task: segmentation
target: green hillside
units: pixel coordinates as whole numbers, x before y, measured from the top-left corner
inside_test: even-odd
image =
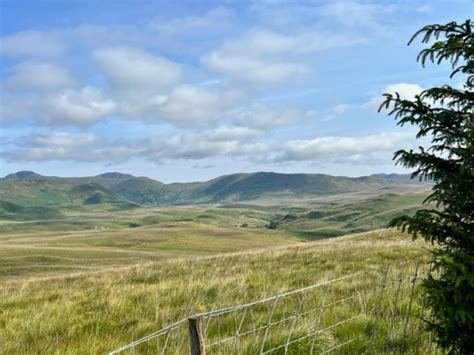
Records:
[[[180,183],[159,186],[159,195],[156,195],[155,204],[162,204],[211,203],[220,202],[243,201],[266,197],[295,197],[299,198],[311,196],[320,196],[359,191],[417,183],[407,180],[403,175],[398,179],[393,178],[387,179],[383,177],[365,177],[357,178],[339,177],[320,174],[282,174],[267,172],[260,172],[248,174],[235,174],[223,176],[201,183]],[[132,188],[142,190],[139,185],[132,184],[130,180],[125,182],[130,189],[126,195],[130,200],[140,203],[149,203],[143,195],[136,199],[140,195],[131,193]]]
[[[170,205],[216,203],[232,203],[253,200],[274,200],[283,199],[285,204],[291,199],[305,199],[321,196],[331,196],[346,193],[376,191],[401,192],[408,188],[418,187],[427,189],[428,185],[410,181],[406,175],[382,175],[353,178],[316,174],[282,174],[262,172],[249,174],[235,174],[223,176],[205,182],[165,184],[146,177],[135,177],[131,175],[113,172],[90,177],[71,177],[63,178],[51,176],[44,176],[28,171],[22,171],[8,176],[0,180],[0,216],[25,219],[32,218],[56,218],[68,213],[65,208],[89,207],[100,208],[104,210],[133,208],[137,205]],[[34,210],[41,207],[48,207],[42,215],[40,210]]]
[[[143,204],[159,204],[163,203],[163,200],[167,193],[166,185],[162,183],[146,177],[136,177],[128,179],[111,187],[113,191],[123,196],[131,201],[134,201]]]
[[[385,228],[390,220],[395,217],[404,214],[412,214],[416,211],[421,208],[422,201],[426,198],[426,193],[410,193],[402,194],[386,193],[373,197],[361,198],[356,200],[316,205],[314,207],[302,208],[296,211],[284,214],[276,214],[271,223],[273,228],[292,232],[310,239],[339,236],[344,234],[362,232],[375,229]]]
[[[84,183],[76,184],[66,179],[38,177],[16,179],[8,178],[0,180],[0,218],[5,219],[18,219],[22,220],[62,218],[75,210],[80,213],[83,209],[93,210],[107,210],[128,209],[136,207],[138,205],[129,201],[124,197],[96,183]]]
[[[194,193],[202,198],[206,196],[212,196],[212,200],[217,201],[229,199],[240,200],[254,199],[265,195],[280,194],[285,194],[298,196],[319,195],[327,195],[360,190],[398,183],[396,180],[388,181],[383,178],[369,177],[353,178],[332,176],[320,174],[282,174],[267,172],[260,172],[251,174],[237,174],[225,176],[209,181],[196,188]]]
[[[17,180],[11,179],[5,179],[0,182],[0,201],[10,202],[24,207],[39,206],[54,206],[69,205],[74,203],[73,198],[70,194],[75,185],[66,181],[43,179],[21,179]]]
[[[387,231],[306,243],[297,243],[288,239],[294,246],[283,247],[284,236],[256,233],[249,239],[244,234],[229,236],[224,229],[207,236],[190,237],[186,234],[181,235],[182,249],[164,260],[148,255],[147,243],[161,234],[152,232],[146,237],[138,232],[128,245],[125,236],[119,236],[119,242],[112,244],[116,236],[110,235],[110,244],[102,244],[99,240],[82,235],[55,236],[55,244],[48,233],[12,240],[5,237],[1,247],[8,246],[2,267],[11,277],[0,281],[0,346],[0,354],[102,354],[147,335],[186,316],[200,312],[258,300],[281,292],[311,285],[368,269],[381,270],[389,263],[395,266],[395,276],[400,265],[405,270],[413,272],[416,256],[429,260],[428,246],[420,241],[413,243],[408,236],[392,231]],[[343,282],[324,293],[324,299],[337,300],[347,296],[355,296],[353,303],[342,303],[329,318],[325,315],[322,321],[328,325],[359,315],[360,306],[367,298],[367,293],[380,293],[376,286],[380,281],[370,273],[353,282]],[[324,334],[322,346],[323,350],[359,335],[376,320],[373,313]],[[384,294],[384,309],[405,314],[409,306],[416,312],[420,312],[421,302],[410,303],[408,280],[400,291],[395,293],[395,286],[391,285]],[[404,338],[401,326],[397,323],[389,349],[394,353],[400,353],[401,341],[406,341],[405,353],[425,353],[418,340],[427,336],[419,330],[413,333],[413,337]],[[387,334],[392,327],[388,316],[380,325],[373,353],[383,353],[386,349]],[[284,343],[289,334],[287,327],[275,327],[270,334],[269,343],[276,345]],[[344,353],[351,354],[365,353],[371,337],[365,337],[351,344]],[[295,336],[306,334],[315,321],[315,316],[302,318],[295,329]],[[323,294],[307,294],[304,309],[314,309],[320,305]],[[294,299],[282,299],[278,304],[278,312],[294,312],[297,304]],[[254,248],[260,246],[281,245],[276,248],[210,256],[212,252],[239,250]],[[268,316],[268,307],[258,307],[250,316],[263,324]],[[182,333],[180,347],[174,343],[170,349],[180,353],[188,352],[188,333]],[[227,323],[221,323],[223,334],[229,334],[239,323],[231,318]],[[156,341],[136,350],[138,354],[156,353]],[[244,353],[257,353],[251,348],[255,337],[249,335],[240,346],[246,346]],[[38,265],[56,275],[31,277]],[[81,238],[92,245],[88,248],[76,246]],[[292,347],[291,354],[309,352]],[[54,253],[48,256],[39,253],[48,248]],[[355,293],[363,285],[371,285],[362,293]],[[162,237],[168,245],[172,242],[162,233]],[[138,264],[137,255],[147,261]],[[420,321],[413,319],[413,329]],[[233,353],[228,349],[217,353]]]

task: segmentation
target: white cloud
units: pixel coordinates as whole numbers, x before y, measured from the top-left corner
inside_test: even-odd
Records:
[[[261,149],[261,144],[252,141],[261,134],[261,132],[243,127],[232,127],[222,126],[213,130],[209,130],[200,132],[189,132],[173,136],[163,141],[152,144],[145,155],[149,159],[153,160],[170,159],[182,159],[189,160],[202,159],[219,156],[245,156],[257,153],[257,148]]]
[[[191,123],[194,124],[203,124],[217,119],[229,105],[236,101],[239,95],[237,92],[220,92],[207,90],[201,87],[189,85],[181,85],[172,90],[160,108],[160,113],[167,119],[178,125]]]
[[[235,140],[239,140],[239,141],[244,139],[253,138],[261,134],[261,132],[247,127],[230,127],[223,126],[216,128],[212,135],[212,140],[222,141]]]
[[[82,162],[123,162],[135,158],[156,162],[179,160],[199,160],[220,157],[225,157],[255,163],[276,164],[302,162],[360,165],[372,165],[390,161],[391,152],[404,145],[411,147],[414,143],[411,135],[393,132],[376,134],[360,137],[323,137],[310,140],[294,140],[281,143],[273,140],[261,141],[261,132],[241,127],[223,126],[213,130],[188,132],[158,139],[146,139],[130,141],[120,139],[112,141],[88,133],[52,132],[42,133],[16,139],[10,147],[2,152],[4,157],[12,161],[43,161],[66,160]]]
[[[178,34],[212,28],[228,26],[230,21],[232,21],[234,14],[232,10],[222,6],[217,7],[212,9],[201,15],[181,17],[168,20],[164,19],[155,19],[150,23],[150,27],[163,33],[171,35]]]
[[[400,133],[383,133],[357,137],[323,137],[310,140],[293,140],[286,143],[284,148],[284,152],[277,157],[275,161],[310,161],[315,159],[341,156],[359,154],[369,154],[374,152],[391,151],[399,147],[404,144],[413,144],[413,139],[412,134]]]
[[[412,100],[424,90],[422,87],[417,84],[403,83],[398,83],[396,84],[392,84],[387,86],[384,91],[393,94],[398,93],[402,99],[408,100]]]
[[[300,111],[292,108],[277,110],[268,108],[265,105],[257,104],[252,106],[247,110],[240,113],[235,121],[235,123],[241,126],[259,129],[271,129],[278,126],[282,126],[290,124],[296,121],[300,115]]]
[[[180,85],[168,92],[157,94],[138,92],[128,95],[124,93],[119,94],[112,92],[108,95],[99,88],[87,86],[80,89],[69,89],[51,90],[42,92],[38,90],[31,95],[10,94],[2,96],[0,109],[3,121],[29,117],[37,120],[42,124],[52,126],[58,125],[85,126],[92,125],[114,114],[127,118],[141,119],[156,122],[163,121],[182,127],[206,124],[220,119],[232,105],[236,103],[240,96],[238,91],[225,91],[209,90],[204,87],[189,85]],[[36,82],[37,86],[41,85],[46,86],[45,82]],[[21,83],[11,81],[11,85]],[[59,81],[51,84],[63,84]]]
[[[121,141],[108,141],[90,133],[75,133],[60,131],[52,131],[19,138],[15,147],[2,152],[3,156],[12,161],[67,161],[90,162],[98,161],[117,162],[122,162],[133,157],[143,155],[144,147],[136,147]]]
[[[254,2],[250,8],[252,11],[256,12],[261,19],[267,23],[274,25],[290,27],[312,24],[316,25],[320,24],[324,28],[335,26],[339,28],[342,26],[357,27],[372,27],[374,22],[379,23],[387,20],[380,15],[394,12],[398,7],[388,2],[379,2],[359,0],[332,0],[330,1],[262,1]]]
[[[80,160],[91,157],[88,152],[101,144],[101,140],[97,137],[93,135],[84,133],[76,134],[65,132],[58,132],[54,132],[44,133],[22,138],[20,147],[11,151],[4,152],[5,156],[12,160],[31,161],[66,160]]]
[[[4,84],[7,89],[14,90],[47,90],[70,87],[76,85],[77,81],[69,71],[62,67],[47,63],[27,62],[16,65],[13,69],[13,74],[7,78]]]
[[[279,84],[295,76],[300,76],[308,71],[307,67],[301,64],[286,62],[282,60],[267,60],[263,58],[249,56],[243,52],[239,54],[235,53],[231,54],[223,52],[215,51],[203,58],[204,64],[218,73],[230,76],[238,80],[246,81],[258,84],[271,85]]]
[[[334,106],[331,111],[335,114],[337,115],[341,115],[341,114],[345,113],[351,109],[352,105],[348,104],[339,104],[335,106]]]
[[[39,105],[44,109],[39,114],[43,122],[52,125],[61,124],[85,126],[93,124],[114,112],[117,107],[116,103],[112,100],[105,98],[104,94],[99,89],[91,87],[85,87],[79,90],[74,90],[70,89],[62,90],[55,94],[49,96]]]
[[[65,49],[65,45],[63,40],[59,34],[54,32],[24,31],[1,37],[0,40],[1,44],[0,49],[0,54],[7,56],[18,57],[53,57],[61,55]]]
[[[384,100],[383,94],[386,93],[394,95],[396,93],[400,94],[401,99],[408,100],[412,100],[424,90],[420,85],[411,83],[394,83],[386,86],[381,93],[377,95],[372,97],[368,102],[362,105],[362,108],[377,111]]]
[[[354,105],[348,104],[340,104],[333,106],[317,115],[316,115],[319,120],[323,122],[326,121],[330,121],[346,113],[355,107]]]
[[[249,82],[255,84],[270,86],[281,84],[289,80],[293,80],[309,73],[310,67],[302,61],[302,56],[311,53],[337,47],[353,45],[360,42],[360,38],[351,34],[323,33],[308,30],[293,34],[283,34],[263,29],[252,29],[245,33],[242,37],[231,40],[227,40],[219,47],[201,58],[201,62],[211,70],[239,81]]]
[[[332,1],[326,3],[318,9],[318,16],[319,16],[327,21],[335,21],[343,25],[350,27],[363,27],[380,30],[384,28],[381,19],[383,14],[388,14],[394,10],[393,6],[386,4],[369,3],[357,1]]]
[[[330,163],[353,166],[369,165],[370,166],[381,165],[386,164],[391,162],[392,152],[385,151],[380,154],[380,152],[370,152],[362,154],[352,154],[341,156],[339,156],[329,160]]]
[[[287,53],[295,47],[295,40],[291,37],[264,30],[252,30],[247,33],[240,39],[225,41],[222,46],[206,55],[202,58],[202,62],[209,68],[218,73],[229,76],[237,80],[266,85],[275,85],[285,81],[295,76],[299,76],[307,72],[308,68],[303,64],[288,60],[281,54]]]
[[[101,90],[94,87],[87,86],[80,89],[66,89],[54,90],[43,92],[37,92],[30,95],[24,95],[24,93],[9,93],[1,97],[0,111],[3,122],[29,118],[36,120],[41,124],[54,127],[66,125],[71,126],[78,126],[82,127],[92,125],[114,113],[118,113],[118,106],[114,100],[107,98]]]
[[[152,161],[171,160],[175,159],[196,160],[219,156],[240,156],[255,153],[259,145],[251,141],[260,133],[241,127],[218,127],[217,129],[204,131],[194,131],[175,135],[159,139],[145,139],[130,141],[119,139],[113,141],[101,138],[93,134],[87,133],[74,133],[62,131],[53,131],[14,138],[12,148],[2,150],[2,155],[6,158],[13,161],[55,161],[59,160],[84,161],[91,161],[122,162],[132,158],[141,158]]]
[[[238,148],[238,141],[211,141],[204,139],[198,135],[180,135],[172,138],[166,141],[166,145],[152,149],[148,155],[148,159],[164,159],[203,159],[209,157],[221,156],[229,154]]]
[[[95,57],[102,69],[114,87],[120,90],[129,91],[161,92],[162,90],[178,83],[181,76],[181,69],[179,65],[164,58],[153,55],[140,49],[120,47],[111,47],[98,50],[94,53]]]

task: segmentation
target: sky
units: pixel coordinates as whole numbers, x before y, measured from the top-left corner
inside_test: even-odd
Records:
[[[165,182],[204,181],[221,175],[242,172],[270,171],[286,173],[322,173],[334,175],[359,176],[380,173],[407,172],[392,162],[393,151],[418,146],[415,127],[398,127],[393,118],[377,111],[384,92],[395,93],[411,99],[425,88],[437,85],[460,85],[460,78],[449,79],[449,66],[427,65],[424,69],[415,59],[422,46],[419,40],[406,46],[412,34],[426,24],[463,21],[473,13],[471,0],[421,1],[235,1],[29,0],[0,0],[0,176],[21,170],[31,170],[44,175],[67,176],[88,176],[114,171],[149,177]]]

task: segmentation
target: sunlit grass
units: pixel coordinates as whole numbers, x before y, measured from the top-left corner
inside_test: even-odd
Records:
[[[415,257],[427,254],[421,241],[414,243],[406,236],[394,231],[387,231],[352,237],[346,237],[299,244],[288,247],[277,247],[262,251],[240,252],[222,256],[186,257],[154,261],[136,266],[127,266],[99,273],[87,273],[71,277],[67,271],[44,279],[3,281],[0,293],[0,353],[66,353],[70,354],[103,353],[118,347],[152,332],[190,314],[210,309],[257,300],[280,292],[310,285],[368,268],[375,270],[387,264],[413,263]],[[354,322],[353,328],[348,327],[338,339],[325,339],[331,343],[352,335],[361,325]],[[352,311],[342,307],[334,317],[348,317]],[[272,341],[277,342],[284,335],[282,331],[272,333]],[[368,278],[359,282],[373,283],[373,279]],[[345,283],[343,288],[351,287],[351,283]]]

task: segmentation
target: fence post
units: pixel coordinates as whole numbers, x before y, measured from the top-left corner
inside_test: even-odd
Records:
[[[188,321],[189,328],[190,344],[190,355],[205,355],[205,351],[203,331],[202,320],[199,316],[195,318],[189,318]]]

